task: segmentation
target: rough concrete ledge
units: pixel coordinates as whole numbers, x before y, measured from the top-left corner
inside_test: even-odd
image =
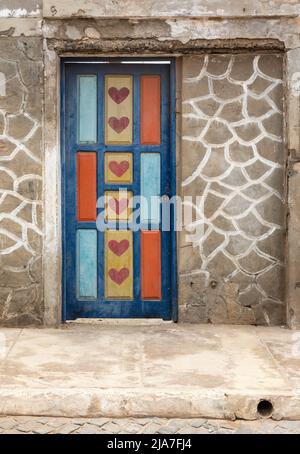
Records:
[[[271,417],[276,420],[285,419],[300,420],[300,395],[284,394],[279,395],[275,393],[266,395],[258,394],[238,394],[210,391],[205,393],[201,390],[177,390],[155,389],[150,390],[140,389],[129,390],[120,388],[112,389],[62,389],[24,389],[20,390],[6,389],[1,389],[0,394],[1,407],[0,415],[71,417],[112,417],[116,418],[129,417],[148,417],[152,416],[170,418],[203,418],[226,419],[232,420],[237,419],[254,420],[260,417],[257,411],[257,405],[263,399],[269,400],[273,405],[274,411]]]

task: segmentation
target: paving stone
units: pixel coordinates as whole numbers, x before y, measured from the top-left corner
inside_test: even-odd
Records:
[[[225,429],[234,430],[238,428],[239,424],[238,422],[234,421],[228,421],[227,420],[219,422],[218,426]]]
[[[90,425],[88,424],[84,426],[79,428],[76,432],[76,433],[81,434],[95,434],[100,433],[101,430],[102,429],[95,425]]]
[[[201,427],[205,422],[205,419],[195,419],[197,420],[192,420],[191,422],[191,426],[197,428]]]
[[[204,424],[203,422],[203,427],[207,429],[212,425],[210,424],[216,423],[214,424],[218,423],[216,421],[214,422],[210,422],[207,420],[205,420]]]
[[[207,434],[210,432],[204,427],[194,428],[188,427],[186,426],[178,431],[179,434],[189,434],[193,433],[202,434]],[[193,431],[195,432],[191,432],[191,429],[195,430]]]
[[[186,426],[186,421],[183,419],[172,419],[168,421],[168,428],[169,426],[171,430],[174,430],[173,434],[174,433],[185,426]]]
[[[100,427],[101,427],[107,423],[113,421],[109,418],[106,418],[103,417],[99,418],[92,418],[90,421],[91,423]],[[78,420],[78,423],[81,424],[86,423],[87,421],[86,417],[85,419]]]
[[[113,422],[115,424],[119,425],[120,427],[125,426],[126,426],[132,422],[133,421],[134,423],[135,419],[133,418],[119,418],[117,419],[109,419],[108,418],[107,423]]]
[[[111,433],[120,433],[118,432],[122,431],[122,426],[116,423],[112,422],[109,422],[101,426],[102,429]],[[99,425],[98,427],[100,427]]]
[[[153,434],[157,432],[157,430],[159,430],[160,425],[157,423],[150,423],[150,424],[146,426],[146,427],[142,429],[142,433],[149,434]]]
[[[153,417],[152,419],[151,417],[151,422],[160,424],[160,425],[167,422],[169,420],[166,418]]]
[[[38,434],[46,434],[52,431],[53,431],[53,429],[52,427],[45,424],[39,424],[32,428],[31,432]]]
[[[148,417],[149,418],[138,418],[138,424],[139,424],[143,426],[153,421],[153,419]],[[128,423],[128,421],[132,421],[135,419],[129,418],[131,419],[117,420],[120,421],[124,421],[124,424]]]
[[[283,420],[285,421],[281,421],[277,422],[278,426],[288,430],[295,430],[300,431],[300,421],[295,421]]]
[[[15,416],[10,418],[13,419],[15,421],[17,420],[19,424],[24,424],[28,422],[32,422],[33,420],[38,421],[39,417],[27,416]],[[49,418],[48,419],[49,421]]]
[[[261,434],[273,432],[272,431],[275,425],[273,420],[264,420],[257,422],[256,421],[252,422],[252,426],[255,432],[257,431],[257,432]],[[275,424],[278,425],[278,423]]]
[[[69,434],[73,432],[79,428],[79,426],[78,424],[68,423],[67,424],[59,428],[55,431],[55,433],[64,434]]]
[[[157,433],[162,434],[173,434],[177,432],[177,429],[175,428],[173,428],[168,425],[160,427],[158,431],[157,432]]]
[[[243,424],[244,425],[242,425],[234,432],[237,434],[253,434],[253,431],[251,427]]]
[[[22,423],[18,425],[17,424],[17,429],[22,432],[27,433],[32,432],[32,428],[33,422],[31,421],[30,423],[29,421],[23,424],[24,423]]]
[[[204,432],[202,427],[197,427],[199,428],[188,426],[187,428],[187,432],[185,433],[189,434],[193,434],[206,433],[210,433],[210,430],[208,430],[208,431],[204,429]]]
[[[37,420],[39,423],[44,424],[51,424],[52,419],[54,420],[56,419],[52,418],[51,419],[48,417],[49,418],[45,417],[38,417]],[[28,417],[27,420],[29,419]]]
[[[278,426],[274,428],[272,432],[274,434],[288,434],[289,432],[288,430],[282,427]]]
[[[48,422],[44,422],[46,423],[53,427],[53,428],[57,428],[63,426],[65,423],[66,425],[67,420],[63,419],[64,420],[54,418],[50,418],[49,417]],[[75,421],[74,423],[76,423]]]
[[[217,429],[215,433],[218,434],[230,434],[234,432],[232,429],[219,428],[220,429]]]
[[[14,419],[10,418],[1,418],[0,421],[0,427],[4,429],[4,430],[8,430],[13,428],[17,423]]]
[[[143,430],[143,426],[139,425],[138,423],[132,422],[127,426],[123,426],[123,427],[120,433],[141,433]]]
[[[100,429],[96,432],[94,433],[99,434],[106,434],[110,435],[111,433],[110,432],[103,429],[104,428],[98,428]]]

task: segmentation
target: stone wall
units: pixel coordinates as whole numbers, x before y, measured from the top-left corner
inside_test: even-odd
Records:
[[[270,54],[246,55],[211,55],[183,58],[183,108],[181,162],[182,196],[202,196],[201,202],[193,200],[194,209],[201,212],[197,225],[203,225],[203,235],[196,235],[192,243],[186,241],[184,231],[180,238],[179,267],[180,279],[180,318],[187,321],[221,323],[282,324],[285,320],[284,289],[284,206],[283,202],[284,184],[284,167],[283,126],[282,111],[283,105],[282,56]]]
[[[0,324],[8,326],[39,324],[43,321],[42,242],[42,131],[41,127],[43,98],[42,93],[42,41],[38,38],[18,38],[0,37],[0,44]]]

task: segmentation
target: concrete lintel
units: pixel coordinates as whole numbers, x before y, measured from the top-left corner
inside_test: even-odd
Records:
[[[193,52],[198,48],[208,52],[211,48],[220,48],[234,52],[245,48],[254,50],[263,48],[292,49],[300,46],[299,29],[299,18],[277,18],[273,17],[267,18],[250,17],[246,18],[226,18],[220,19],[214,18],[186,18],[182,17],[165,19],[166,18],[138,18],[134,19],[124,18],[81,18],[73,17],[53,20],[45,18],[43,22],[43,34],[45,38],[62,42],[74,42],[75,46],[87,45],[89,41],[94,46],[107,46],[106,41],[110,41],[112,50],[115,41],[132,42],[137,44],[140,39],[140,53],[149,40],[156,43],[153,47],[155,51],[159,51],[160,47],[169,47],[172,53],[174,47],[182,48],[184,53]]]
[[[150,55],[184,55],[216,53],[223,53],[225,52],[238,53],[246,51],[282,51],[284,48],[284,44],[278,40],[268,39],[263,39],[251,40],[245,39],[233,40],[223,40],[221,39],[208,41],[200,39],[192,40],[184,44],[180,41],[171,39],[165,40],[151,39],[122,39],[114,38],[114,40],[109,39],[93,40],[71,40],[47,39],[49,49],[54,50],[60,55],[64,55],[72,53],[75,54],[95,55],[99,53],[115,55]]]

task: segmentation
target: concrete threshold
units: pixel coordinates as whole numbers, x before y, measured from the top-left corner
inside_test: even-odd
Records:
[[[300,419],[300,332],[275,327],[262,328],[247,326],[201,325],[162,323],[69,323],[58,329],[0,329],[0,415],[20,415],[86,417],[141,417],[146,416],[190,418],[194,417],[230,419],[239,418],[252,420],[261,417],[256,408],[260,402],[265,415],[278,419]]]

